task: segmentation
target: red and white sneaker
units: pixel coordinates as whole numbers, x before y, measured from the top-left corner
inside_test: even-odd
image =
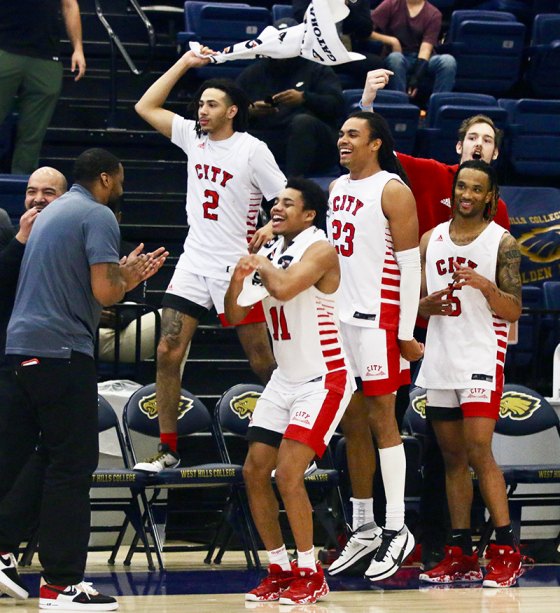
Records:
[[[490,544],[486,552],[486,557],[490,560],[486,567],[486,572],[483,583],[483,587],[498,588],[505,587],[509,587],[515,584],[517,580],[524,572],[522,565],[523,557],[518,549],[503,545]]]
[[[446,548],[446,554],[442,561],[431,569],[425,571],[419,575],[419,580],[434,583],[476,582],[482,580],[482,572],[479,565],[476,551],[470,556],[465,555],[460,547],[450,546]]]
[[[278,601],[281,595],[296,578],[291,570],[287,571],[283,571],[280,565],[272,564],[268,568],[268,574],[260,583],[256,588],[245,594],[245,601],[264,602]]]
[[[319,562],[317,562],[315,571],[305,568],[298,568],[297,565],[293,565],[294,580],[290,583],[289,587],[282,593],[279,600],[279,604],[292,605],[300,605],[316,603],[319,599],[327,595],[330,591],[325,579],[323,570]]]
[[[93,588],[91,583],[83,581],[77,585],[61,586],[51,584],[41,581],[39,597],[39,609],[57,609],[77,611],[80,610],[103,611],[112,611],[118,609],[118,603],[114,597],[104,595],[99,593]]]

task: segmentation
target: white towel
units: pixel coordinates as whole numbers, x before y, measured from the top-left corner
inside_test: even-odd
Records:
[[[241,59],[254,59],[258,57],[266,57],[278,59],[300,56],[325,65],[334,65],[364,59],[362,54],[350,52],[345,48],[338,35],[335,24],[345,18],[349,11],[344,0],[312,0],[308,7],[302,24],[281,30],[268,25],[255,39],[237,43],[222,50],[210,58],[212,63],[219,63]],[[189,46],[199,57],[207,57],[200,53],[201,43],[190,41]]]

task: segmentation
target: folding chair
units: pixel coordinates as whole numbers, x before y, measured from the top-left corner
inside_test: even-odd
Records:
[[[258,400],[264,388],[257,384],[238,384],[227,390],[218,401],[215,408],[213,418],[213,430],[218,446],[222,461],[231,461],[231,454],[237,453],[238,457],[233,459],[244,459],[247,449],[244,441],[248,428],[251,416]],[[315,514],[333,544],[338,546],[337,537],[337,525],[345,521],[338,514],[338,509],[343,515],[344,509],[342,498],[338,487],[339,479],[338,471],[333,468],[333,463],[328,447],[323,459],[325,464],[329,466],[324,468],[319,467],[307,473],[304,480]],[[217,557],[219,561],[221,551]]]
[[[506,383],[502,396],[499,419],[496,424],[493,449],[496,460],[506,476],[507,491],[511,520],[515,534],[520,535],[522,525],[531,526],[556,525],[560,524],[560,519],[545,518],[541,519],[522,520],[522,512],[525,507],[560,507],[560,426],[560,420],[555,410],[540,394],[524,386]],[[487,528],[481,539],[481,550],[487,544],[492,530],[492,524],[488,522]]]
[[[253,568],[255,564],[252,558],[251,541],[247,509],[240,495],[240,487],[243,482],[242,469],[241,465],[227,462],[181,466],[173,469],[166,469],[156,474],[147,476],[146,488],[151,491],[145,512],[144,521],[154,539],[154,549],[160,568],[164,568],[162,556],[163,551],[205,551],[209,545],[177,546],[164,546],[155,524],[155,513],[162,510],[165,515],[168,503],[159,500],[161,491],[179,488],[221,488],[225,489],[224,502],[217,510],[215,503],[210,510],[221,511],[221,522],[228,521],[239,532],[248,567]],[[138,389],[130,398],[124,408],[123,415],[123,426],[126,445],[134,464],[138,461],[133,433],[159,439],[159,430],[155,392],[155,384],[149,384]],[[183,389],[179,404],[178,435],[180,439],[192,435],[209,431],[211,424],[211,418],[207,409],[197,397]],[[135,536],[124,563],[129,563],[138,546],[139,538]],[[221,523],[216,530],[217,535],[223,532]]]
[[[151,553],[148,544],[147,532],[144,524],[140,501],[146,509],[145,485],[147,480],[144,475],[130,469],[124,438],[117,416],[113,408],[105,398],[98,394],[98,433],[107,432],[113,430],[116,437],[121,455],[120,466],[102,468],[95,471],[92,477],[91,488],[97,490],[108,489],[113,492],[113,496],[102,498],[91,497],[91,508],[92,514],[98,511],[103,512],[122,512],[125,516],[124,522],[114,525],[91,526],[91,532],[118,532],[117,539],[112,547],[108,563],[113,565],[130,523],[135,530],[135,538],[143,543],[149,569],[155,570]],[[30,539],[22,555],[20,566],[30,566],[38,543],[38,529]],[[115,492],[115,489],[121,489],[129,488],[129,497]],[[89,550],[107,550],[104,546],[89,546]]]

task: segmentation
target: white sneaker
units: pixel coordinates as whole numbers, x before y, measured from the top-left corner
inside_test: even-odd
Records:
[[[370,537],[363,536],[364,531],[369,531],[374,524],[370,523],[361,526],[351,534],[344,548],[337,559],[331,564],[328,570],[328,575],[333,575],[342,574],[351,570],[361,561],[367,557],[371,558],[378,549],[382,541],[382,529],[376,526],[374,529],[374,535]]]
[[[142,462],[137,463],[132,469],[148,473],[155,474],[165,469],[169,469],[176,468],[180,463],[180,456],[175,452],[170,450],[169,445],[161,443],[158,447],[158,453],[154,456]]]
[[[390,577],[397,571],[414,548],[415,544],[414,536],[409,532],[407,527],[405,526],[399,531],[382,529],[382,540],[381,544],[377,550],[369,567],[365,573],[365,577],[373,581],[378,581]]]
[[[316,462],[312,461],[308,466],[304,472],[304,478],[309,476],[314,473],[317,469],[318,468]],[[275,478],[276,473],[276,469],[273,469],[271,473],[271,478]]]
[[[11,552],[6,554],[0,555],[0,594],[5,594],[11,597],[22,600],[27,599],[29,595],[28,591],[17,571],[17,563],[15,557]]]
[[[83,581],[77,585],[59,586],[46,583],[43,579],[41,582],[39,598],[39,609],[57,609],[78,611],[79,610],[104,611],[112,611],[118,609],[118,604],[115,598],[98,593],[93,587],[91,583]]]

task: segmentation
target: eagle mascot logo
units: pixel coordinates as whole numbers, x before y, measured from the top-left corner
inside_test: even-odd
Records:
[[[233,397],[230,402],[230,407],[233,412],[238,415],[239,418],[244,419],[251,418],[258,399],[262,393],[255,391],[247,391],[239,395]]]
[[[142,397],[139,404],[140,410],[150,419],[156,419],[158,414],[156,400],[156,396],[155,392],[147,396]],[[178,410],[178,419],[181,419],[185,413],[191,409],[193,405],[193,400],[184,396],[181,396],[179,401]]]
[[[516,390],[507,390],[502,396],[500,403],[500,417],[518,420],[525,420],[532,416],[541,406],[541,400],[536,396]]]
[[[417,413],[424,419],[426,418],[426,392],[416,395],[412,400],[412,406],[413,410]]]

